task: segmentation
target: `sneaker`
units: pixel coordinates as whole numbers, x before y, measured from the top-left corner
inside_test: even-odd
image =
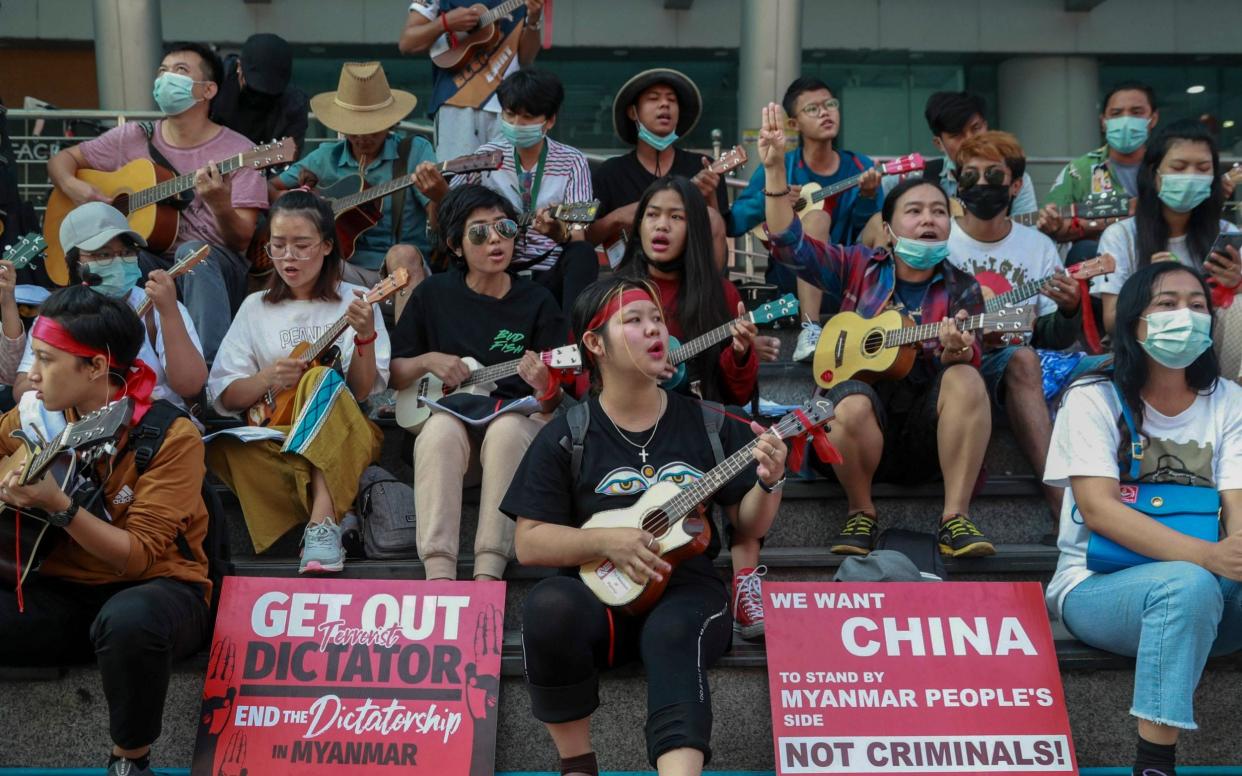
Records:
[[[981,557],[995,554],[995,547],[967,516],[959,513],[951,516],[941,524],[938,535],[940,550],[943,555],[954,557]]]
[[[843,528],[833,542],[831,548],[831,553],[840,554],[865,555],[872,551],[876,539],[878,526],[877,519],[873,516],[862,512],[858,512],[848,516]]]
[[[141,768],[133,761],[123,757],[111,763],[107,769],[106,776],[155,776],[155,772],[149,768]]]
[[[299,569],[299,574],[338,572],[343,570],[345,554],[341,538],[341,529],[333,519],[328,518],[320,523],[308,523],[304,531]]]
[[[797,339],[795,348],[792,357],[793,361],[798,362],[810,360],[814,354],[822,331],[822,326],[810,321],[805,321],[801,324],[802,330]]]
[[[767,570],[765,565],[752,569],[745,569],[736,573],[734,580],[733,608],[734,628],[745,640],[762,640],[764,636],[764,614],[761,579]]]

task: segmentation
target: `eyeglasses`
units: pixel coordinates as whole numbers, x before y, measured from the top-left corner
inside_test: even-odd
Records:
[[[489,239],[490,233],[493,229],[500,238],[507,240],[513,240],[518,233],[519,228],[516,222],[507,218],[491,223],[479,223],[469,226],[466,231],[466,238],[474,245],[482,245]]]
[[[959,189],[968,189],[980,183],[981,176],[979,171],[973,168],[959,169],[956,174]],[[995,166],[989,168],[982,173],[982,180],[986,183],[992,185],[1001,185],[1005,184],[1006,168]]]
[[[280,260],[299,261],[309,261],[313,256],[305,255],[296,255],[293,251],[294,246],[290,245],[281,246],[277,246],[270,242],[263,245],[264,251],[268,257],[274,261]],[[301,251],[309,251],[321,244],[322,240],[314,243],[297,247]]]
[[[118,261],[127,261],[135,258],[135,254],[130,251],[121,250],[117,251],[83,251],[79,250],[79,261],[92,264],[99,268],[109,267]]]
[[[826,111],[834,110],[838,110],[840,106],[840,101],[835,98],[831,98],[818,103],[811,103],[801,108],[800,112],[812,118],[816,118]]]

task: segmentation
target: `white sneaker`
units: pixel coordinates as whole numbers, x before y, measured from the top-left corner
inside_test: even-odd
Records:
[[[823,328],[814,322],[804,321],[801,325],[803,330],[798,336],[792,358],[796,362],[800,362],[810,360],[814,354]]]
[[[345,555],[341,540],[342,531],[339,525],[330,517],[319,523],[308,523],[304,531],[302,552],[299,567],[299,574],[316,573],[329,573],[343,571]]]

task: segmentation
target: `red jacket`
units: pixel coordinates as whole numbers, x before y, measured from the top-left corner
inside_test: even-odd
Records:
[[[717,387],[722,403],[741,405],[747,403],[753,395],[757,383],[758,361],[753,347],[739,360],[734,351],[731,339],[725,341],[719,352],[717,375]],[[677,297],[680,286],[680,279],[669,280],[650,278],[659,291],[669,333],[685,344],[684,330],[678,317],[677,306]],[[735,286],[722,276],[721,280],[728,319],[734,319],[741,298]]]

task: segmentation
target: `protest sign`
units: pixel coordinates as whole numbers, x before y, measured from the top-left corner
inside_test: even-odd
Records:
[[[505,583],[296,578],[280,579],[229,577],[224,582],[205,684],[191,776],[239,776],[243,774],[348,774],[419,773],[470,776],[493,774]]]
[[[1039,583],[765,583],[767,653],[777,774],[1077,773],[1054,644]]]

